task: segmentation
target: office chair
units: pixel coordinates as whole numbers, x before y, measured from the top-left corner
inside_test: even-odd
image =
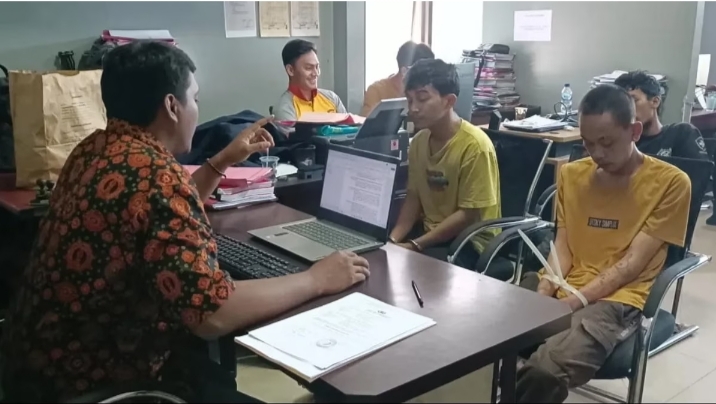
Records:
[[[96,391],[92,391],[81,396],[62,402],[68,404],[120,403],[165,403],[182,404],[191,402],[174,393],[174,389],[161,382],[156,382],[152,383],[130,384]],[[0,403],[9,403],[10,401],[5,398],[0,398]]]
[[[679,168],[689,176],[692,186],[691,201],[684,248],[670,245],[664,269],[656,279],[648,296],[642,314],[642,319],[636,331],[627,339],[617,346],[604,365],[595,375],[595,379],[615,379],[628,378],[629,384],[627,399],[588,385],[582,386],[581,389],[617,402],[642,403],[644,383],[648,358],[672,346],[694,333],[699,327],[693,326],[685,330],[680,330],[675,319],[683,280],[685,276],[709,262],[712,257],[688,251],[700,211],[701,201],[713,170],[714,165],[711,161],[685,159],[672,157],[654,156]],[[491,243],[480,258],[480,264],[484,265],[512,240],[520,239],[516,227],[505,231]],[[677,287],[671,312],[659,308],[667,292],[674,282]],[[549,187],[540,197],[538,202],[552,198],[555,193],[555,187]],[[528,235],[536,230],[529,229],[530,224],[524,224],[522,229]],[[531,224],[544,226],[543,221]]]
[[[496,228],[505,229],[525,223],[538,221],[539,217],[529,214],[532,198],[552,145],[552,141],[543,139],[518,136],[505,132],[483,129],[493,142],[496,152],[500,178],[501,209],[502,218],[483,221],[470,226],[458,235],[450,246],[448,254],[448,262],[453,263],[464,246],[479,232]],[[505,262],[506,257],[497,257],[500,262],[499,268],[492,268],[489,275],[501,280],[516,279],[514,266],[509,262]],[[509,257],[517,255],[516,264],[520,265],[523,245],[519,242],[515,251],[509,251]],[[495,260],[490,260],[490,264],[496,264]]]
[[[130,385],[91,392],[81,396],[64,402],[68,404],[114,403],[170,403],[181,404],[189,402],[178,395],[168,392],[174,390],[159,382],[158,383]]]
[[[704,144],[710,160],[713,162],[715,160],[716,146],[716,138],[703,138]],[[714,190],[713,181],[712,181],[703,200],[704,205],[708,207],[707,203],[711,202],[711,207],[713,210],[714,196]],[[712,180],[716,178],[716,174],[712,173]]]

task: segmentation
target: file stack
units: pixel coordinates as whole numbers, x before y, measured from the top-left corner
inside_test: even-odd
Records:
[[[226,177],[221,180],[211,199],[206,202],[206,207],[217,210],[231,208],[239,208],[276,200],[273,179],[274,173],[272,169],[259,167],[232,167],[226,170]],[[197,170],[200,166],[184,166],[191,173]]]
[[[596,87],[602,84],[612,84],[622,75],[628,73],[627,71],[615,70],[613,72],[594,77],[590,82],[592,88]],[[665,75],[655,74],[651,74],[663,87],[667,81]]]
[[[520,96],[516,90],[516,77],[514,71],[514,54],[483,53],[476,51],[469,51],[465,50],[462,55],[462,63],[475,63],[476,73],[477,76],[479,69],[480,59],[484,58],[485,62],[481,74],[478,86],[474,88],[473,99],[473,111],[481,111],[518,106],[520,101]]]

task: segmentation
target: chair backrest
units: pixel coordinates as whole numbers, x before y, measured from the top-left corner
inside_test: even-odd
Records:
[[[704,144],[707,151],[708,155],[712,162],[713,160],[714,162],[716,151],[716,138],[703,138]]]
[[[483,129],[493,142],[496,152],[500,174],[501,209],[503,217],[518,216],[525,217],[530,210],[533,195],[553,141],[543,139],[518,136],[504,132],[487,129]]]
[[[687,174],[691,182],[691,198],[685,243],[685,247],[670,246],[667,265],[674,263],[684,258],[689,248],[700,212],[703,198],[709,184],[714,165],[712,161],[681,158],[669,156],[652,156],[675,166]]]

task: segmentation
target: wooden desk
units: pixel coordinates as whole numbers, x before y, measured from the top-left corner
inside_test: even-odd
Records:
[[[35,209],[37,209],[29,204],[35,197],[35,192],[31,190],[0,190],[0,206],[15,214],[23,214]]]
[[[0,207],[14,215],[29,216],[34,216],[44,214],[45,208],[41,207],[31,206],[30,203],[35,197],[35,191],[26,189],[16,189],[15,184],[15,173],[2,173],[0,176]]]
[[[336,371],[308,386],[322,400],[392,402],[404,402],[503,359],[502,402],[513,402],[517,352],[568,328],[570,324],[571,312],[567,306],[557,301],[393,245],[388,245],[381,249],[365,254],[371,266],[371,278],[341,295],[318,299],[285,314],[282,319],[322,305],[353,292],[360,292],[390,304],[422,314],[435,320],[437,325],[359,361]],[[243,240],[249,239],[247,230],[304,219],[307,215],[276,203],[251,207],[236,211],[211,212],[209,217],[215,231]],[[423,309],[419,308],[411,286],[412,279],[419,285],[425,304]]]
[[[566,130],[564,129],[556,131],[537,133],[527,132],[508,129],[501,125],[500,131],[506,132],[516,136],[546,139],[551,140],[555,143],[568,143],[577,141],[581,141],[581,136],[578,128],[574,128],[573,130]],[[487,128],[489,125],[482,125],[481,128]]]
[[[564,129],[550,132],[535,133],[516,130],[510,130],[501,125],[500,131],[516,136],[544,139],[550,140],[554,143],[549,155],[551,157],[558,157],[568,155],[572,150],[572,145],[583,140],[579,132],[579,128],[575,128],[571,130]],[[479,125],[483,129],[487,129],[489,125]]]
[[[698,110],[693,110],[690,121],[693,125],[697,127],[702,134],[703,137],[714,137],[716,132],[716,111]]]

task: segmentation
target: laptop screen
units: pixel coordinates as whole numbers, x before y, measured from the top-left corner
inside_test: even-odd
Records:
[[[329,150],[327,159],[320,207],[333,212],[385,229],[387,226],[395,180],[397,164],[381,161],[336,150]]]

